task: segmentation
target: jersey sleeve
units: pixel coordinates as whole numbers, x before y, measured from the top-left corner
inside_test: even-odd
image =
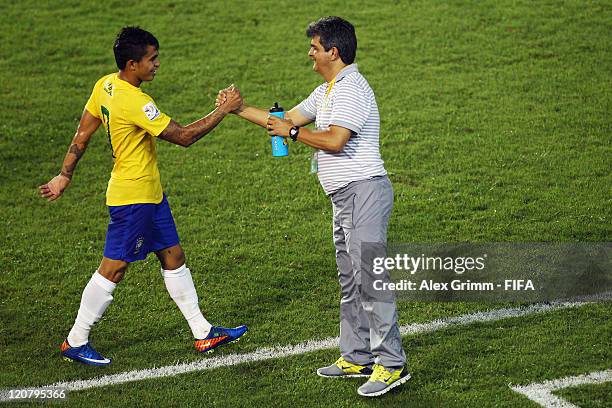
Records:
[[[350,85],[337,88],[331,115],[330,125],[337,125],[348,129],[356,133],[360,133],[368,118],[370,113],[371,105],[370,101],[362,90],[357,86]]]
[[[100,106],[98,99],[99,92],[103,78],[96,82],[93,89],[91,94],[85,106],[86,110],[95,117],[101,119]]]
[[[316,104],[317,94],[319,90],[318,86],[309,96],[309,97],[298,104],[297,107],[298,111],[306,118],[312,121],[316,119],[317,109]]]
[[[146,130],[151,136],[157,136],[167,127],[170,122],[171,118],[158,109],[154,101],[150,96],[143,93],[134,98],[130,104],[125,109],[125,113],[126,119],[142,129]]]

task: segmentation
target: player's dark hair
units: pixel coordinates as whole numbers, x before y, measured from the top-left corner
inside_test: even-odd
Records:
[[[357,47],[357,40],[354,27],[351,23],[339,17],[333,16],[324,17],[315,22],[310,23],[306,31],[306,35],[311,39],[315,36],[319,36],[321,45],[324,47],[325,51],[329,51],[333,47],[337,47],[341,60],[348,65],[353,63],[355,59]]]
[[[159,47],[159,41],[149,32],[144,30],[139,27],[133,27],[129,26],[121,29],[115,41],[113,49],[116,63],[119,69],[123,70],[129,60],[139,61],[147,54],[147,46],[151,45],[158,49]]]

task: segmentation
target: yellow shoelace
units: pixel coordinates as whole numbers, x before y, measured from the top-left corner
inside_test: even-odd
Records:
[[[377,381],[386,382],[391,375],[392,377],[392,374],[380,364],[375,364],[373,368],[373,372],[369,380],[370,381],[375,382]]]

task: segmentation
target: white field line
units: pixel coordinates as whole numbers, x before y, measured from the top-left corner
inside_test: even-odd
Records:
[[[338,346],[339,337],[308,341],[300,344],[259,349],[249,353],[228,355],[203,359],[188,363],[182,363],[156,368],[136,370],[89,379],[61,382],[34,389],[47,389],[51,387],[63,388],[68,391],[75,391],[114,385],[149,379],[159,378],[241,364],[285,357],[334,348]],[[536,304],[521,308],[508,308],[467,314],[456,317],[434,320],[427,323],[417,323],[399,327],[402,335],[411,335],[436,331],[449,327],[467,325],[478,322],[490,322],[508,318],[525,316],[529,315],[582,306],[588,302],[556,302],[545,304]],[[0,390],[0,402],[8,400],[8,390]]]
[[[534,383],[523,386],[511,386],[513,390],[524,395],[530,399],[546,408],[580,408],[575,405],[560,397],[553,395],[552,392],[560,389],[587,384],[598,384],[612,381],[612,369],[577,376],[551,380],[540,383]]]

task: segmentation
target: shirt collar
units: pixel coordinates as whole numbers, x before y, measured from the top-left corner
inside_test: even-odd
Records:
[[[340,81],[342,79],[346,76],[354,72],[358,72],[358,65],[356,64],[352,64],[345,67],[338,73],[336,77],[336,81]]]
[[[124,80],[120,78],[118,73],[114,73],[114,79],[115,77],[117,81],[115,86],[119,85],[120,86],[124,86],[128,88],[128,89],[132,89],[137,90],[142,92],[142,89],[133,85],[127,81]]]

